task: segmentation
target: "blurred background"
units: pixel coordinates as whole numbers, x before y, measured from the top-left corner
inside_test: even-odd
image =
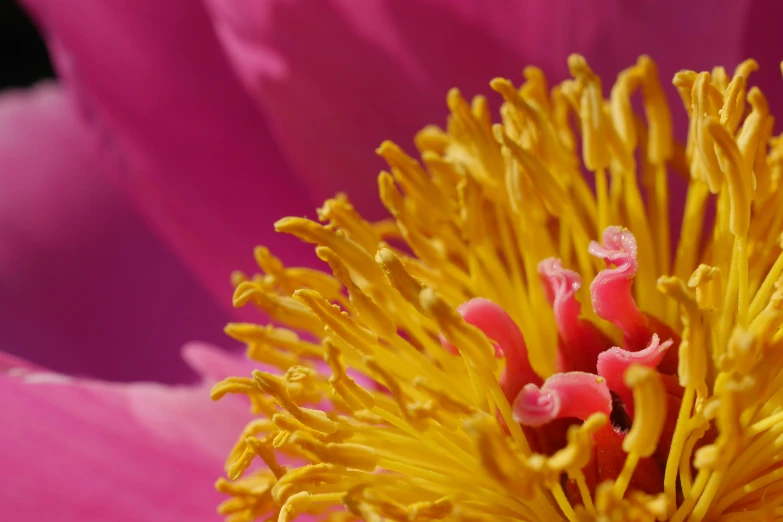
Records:
[[[94,152],[77,137],[85,130],[77,124],[61,90],[54,86],[54,68],[41,33],[26,12],[15,0],[0,0],[0,336],[2,351],[49,369],[78,376],[125,381],[183,382],[195,379],[195,373],[182,361],[179,348],[190,340],[202,340],[226,346],[232,345],[222,332],[228,316],[136,210],[116,182],[94,158]],[[226,286],[226,300],[230,300],[230,287]]]

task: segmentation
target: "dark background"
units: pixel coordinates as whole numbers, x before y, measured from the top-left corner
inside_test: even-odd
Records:
[[[23,87],[28,86],[43,78],[53,77],[54,73],[44,44],[31,21],[17,4],[15,0],[0,0],[0,89],[11,87]]]

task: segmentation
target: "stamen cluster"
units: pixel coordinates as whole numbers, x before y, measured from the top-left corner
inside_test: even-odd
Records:
[[[446,98],[451,112],[446,130],[428,126],[415,137],[420,161],[388,141],[377,150],[390,167],[379,176],[380,196],[392,219],[374,223],[363,220],[343,194],[325,202],[316,221],[285,217],[275,227],[313,245],[332,273],[286,266],[263,246],[255,249],[260,275],[233,274],[235,306],[256,305],[274,324],[230,323],[226,333],[244,342],[260,369],[216,384],[213,399],[235,392],[248,396],[254,417],[240,436],[216,487],[232,497],[218,508],[229,521],[290,520],[305,515],[328,521],[436,520],[615,521],[724,521],[783,518],[783,256],[777,239],[783,231],[783,137],[772,138],[774,120],[760,91],[746,84],[757,64],[749,59],[730,77],[723,68],[701,73],[682,71],[673,79],[691,121],[685,146],[673,140],[671,117],[654,63],[645,57],[619,75],[606,100],[599,79],[579,55],[568,58],[573,78],[550,88],[540,70],[528,66],[521,88],[499,78],[489,84],[503,99],[499,123],[493,123],[485,97],[468,102],[454,89]],[[689,184],[677,248],[670,247],[668,176],[683,175]],[[633,112],[633,97],[640,95],[644,117]],[[714,207],[714,221],[704,217]]]

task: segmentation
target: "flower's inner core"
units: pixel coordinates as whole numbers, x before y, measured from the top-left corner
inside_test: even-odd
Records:
[[[475,298],[459,306],[457,310],[466,322],[478,328],[494,343],[500,355],[506,358],[505,370],[500,379],[502,389],[513,410],[514,420],[522,425],[533,450],[550,456],[566,447],[565,432],[570,425],[587,420],[593,414],[605,414],[610,420],[601,436],[606,441],[600,463],[588,477],[587,485],[593,493],[598,483],[617,479],[625,460],[621,447],[634,418],[635,407],[633,393],[623,377],[632,364],[658,371],[661,376],[672,379],[672,390],[668,391],[669,403],[674,407],[667,409],[665,425],[654,456],[640,462],[630,483],[650,493],[661,493],[663,482],[645,481],[640,478],[656,467],[655,475],[662,475],[665,469],[671,442],[673,428],[682,397],[682,389],[676,381],[677,353],[668,350],[680,337],[660,320],[639,310],[632,294],[632,285],[639,266],[636,240],[630,232],[618,227],[608,227],[603,234],[603,244],[591,242],[587,251],[605,262],[606,268],[597,274],[590,288],[593,308],[598,316],[619,327],[623,346],[619,347],[589,319],[579,317],[582,308],[576,297],[581,288],[581,278],[577,273],[563,268],[562,260],[555,258],[544,259],[538,265],[538,272],[556,321],[559,334],[556,373],[543,381],[531,368],[523,335],[506,311],[485,298]],[[581,501],[578,486],[574,482],[565,489],[574,504]],[[455,348],[446,340],[444,346],[453,353]],[[660,342],[660,334],[671,336],[664,342]],[[553,426],[555,420],[567,421]]]
[[[526,67],[521,87],[499,78],[489,84],[504,101],[495,120],[484,97],[466,100],[454,89],[447,97],[450,114],[446,128],[427,127],[414,138],[420,161],[388,141],[377,150],[390,167],[379,175],[380,197],[391,218],[376,223],[363,219],[343,194],[324,202],[315,220],[289,216],[274,226],[311,244],[332,273],[285,265],[263,246],[254,251],[260,275],[234,274],[234,305],[258,307],[273,324],[230,323],[225,332],[246,344],[257,370],[216,384],[213,398],[235,393],[248,396],[253,416],[232,450],[217,488],[230,497],[218,509],[231,522],[290,521],[304,515],[328,522],[531,521],[722,522],[783,519],[783,252],[778,241],[783,231],[783,136],[773,137],[774,119],[761,92],[747,83],[757,64],[747,59],[730,75],[720,66],[709,72],[680,71],[673,82],[690,120],[686,144],[674,141],[670,109],[654,63],[646,56],[620,74],[608,93],[582,57],[574,55],[567,61],[573,78],[550,87],[540,69]],[[678,243],[671,244],[669,179],[677,174],[688,182]],[[705,220],[706,208],[714,208],[714,219]]]

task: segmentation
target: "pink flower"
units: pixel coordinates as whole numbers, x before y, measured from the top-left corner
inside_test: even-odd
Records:
[[[407,145],[420,126],[444,120],[446,90],[455,85],[468,95],[480,92],[493,76],[517,77],[525,64],[535,63],[554,79],[565,75],[565,57],[573,51],[585,55],[600,76],[610,78],[642,52],[654,56],[664,79],[684,64],[697,70],[754,56],[763,66],[755,81],[772,94],[780,52],[763,40],[761,25],[775,23],[778,3],[761,1],[691,2],[687,11],[678,0],[640,3],[594,0],[581,3],[521,1],[369,0],[365,1],[239,0],[233,2],[24,0],[46,35],[62,81],[25,94],[9,93],[0,102],[0,171],[5,175],[0,216],[4,349],[56,370],[105,378],[180,381],[188,376],[173,350],[189,338],[216,340],[225,319],[239,315],[230,306],[229,272],[245,265],[255,244],[269,244],[292,265],[313,263],[309,247],[273,233],[271,222],[284,215],[308,215],[320,200],[344,189],[366,217],[377,217],[376,175],[382,164],[372,151],[385,138]],[[211,488],[227,450],[246,418],[241,403],[232,416],[224,403],[213,413],[205,386],[122,385],[55,377],[6,361],[11,371],[0,376],[4,485],[1,503],[10,519],[146,521],[213,520],[218,497]],[[248,372],[217,370],[227,360],[209,350],[193,360],[212,377]]]

